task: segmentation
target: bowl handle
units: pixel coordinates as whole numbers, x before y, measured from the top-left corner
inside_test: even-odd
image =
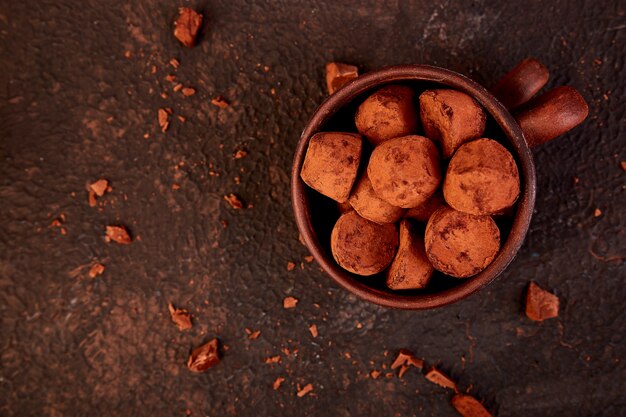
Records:
[[[547,68],[535,58],[527,58],[500,79],[491,90],[495,97],[499,99],[506,108],[511,110],[521,127],[528,144],[531,148],[542,144],[572,129],[586,119],[588,113],[588,104],[577,90],[568,86],[557,87],[532,100],[532,97],[547,83],[549,76]]]

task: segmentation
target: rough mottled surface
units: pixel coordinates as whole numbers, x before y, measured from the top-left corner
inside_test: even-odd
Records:
[[[330,415],[385,415],[456,416],[448,393],[410,370],[402,380],[366,377],[371,370],[391,363],[398,348],[408,348],[445,371],[500,416],[615,416],[623,412],[626,349],[624,304],[625,177],[618,164],[625,159],[624,126],[625,6],[620,1],[486,1],[438,0],[430,3],[390,1],[332,2],[311,6],[295,2],[169,1],[20,0],[0,3],[0,301],[0,414],[10,416],[183,416],[188,408],[193,416]],[[299,241],[289,202],[289,171],[295,145],[306,121],[325,97],[325,64],[328,60],[360,64],[367,70],[397,63],[427,63],[448,67],[489,85],[529,54],[538,57],[551,71],[550,87],[566,83],[578,87],[590,104],[590,118],[572,133],[535,151],[539,195],[529,236],[517,259],[498,281],[464,301],[439,310],[422,312],[392,311],[361,302],[340,289],[312,263],[299,264],[309,254]],[[561,300],[560,317],[537,325],[523,316],[524,289],[530,279],[555,291]],[[180,4],[202,10],[206,20],[195,48],[183,48],[170,31]],[[194,375],[185,368],[190,349],[217,336],[227,346],[221,362],[204,374]],[[127,224],[134,240],[129,246],[106,244],[102,237],[106,224]],[[89,208],[85,186],[101,177],[110,180],[113,190],[97,200],[104,208]],[[169,319],[168,303],[192,312],[194,328],[181,333]],[[233,192],[254,207],[235,211],[221,198]],[[161,134],[157,121],[158,108],[172,107],[169,130]],[[170,73],[198,93],[184,98],[165,77]],[[86,277],[94,259],[106,265],[105,273],[93,279]],[[296,309],[283,310],[282,301],[288,295],[300,299]],[[209,103],[220,94],[231,104],[224,110]],[[296,391],[311,382],[313,393],[298,399]],[[230,155],[243,147],[249,155],[236,161]],[[281,363],[265,364],[263,359],[280,354]],[[244,328],[263,331],[251,341]],[[62,227],[47,227],[64,212]],[[317,324],[318,338],[310,337],[309,324]],[[286,378],[278,390],[271,389],[278,376]],[[168,63],[171,57],[181,61],[177,72]],[[288,261],[298,264],[292,272],[285,270]]]

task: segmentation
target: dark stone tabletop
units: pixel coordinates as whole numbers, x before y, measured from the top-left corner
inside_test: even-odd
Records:
[[[619,162],[626,159],[624,56],[626,25],[624,1],[358,1],[307,2],[119,0],[3,0],[0,6],[0,414],[6,416],[296,416],[454,416],[450,392],[429,382],[415,369],[402,378],[384,376],[398,349],[407,348],[447,373],[498,416],[625,416],[626,368],[625,174]],[[309,252],[300,244],[290,202],[289,177],[294,148],[305,123],[325,97],[324,63],[333,60],[357,64],[365,71],[400,63],[428,63],[461,72],[488,86],[527,55],[539,58],[552,71],[548,87],[566,84],[576,87],[590,103],[590,117],[572,132],[535,150],[539,189],[535,215],[525,244],[510,268],[492,285],[457,304],[431,311],[394,311],[363,302],[341,289],[305,257]],[[523,315],[524,288],[531,279],[561,298],[561,317],[538,324]],[[197,46],[187,50],[172,37],[171,26],[180,4],[200,9],[206,18]],[[185,365],[191,348],[217,336],[225,347],[221,363],[203,374],[191,374]],[[126,247],[103,241],[107,224],[127,225],[135,241]],[[168,303],[191,311],[195,327],[182,333],[170,321]],[[113,189],[90,208],[84,186],[100,178],[108,179]],[[162,134],[157,123],[157,109],[172,108],[170,128]],[[168,73],[198,92],[189,98],[173,90]],[[234,211],[222,197],[233,192],[250,207]],[[105,265],[104,274],[92,279],[87,273],[95,261]],[[283,309],[283,299],[289,295],[299,299],[296,309]],[[297,388],[313,383],[312,395],[296,397]],[[224,110],[210,103],[220,95],[230,103]],[[244,159],[232,158],[239,148],[250,152]],[[280,354],[280,363],[266,364],[263,359]],[[271,387],[278,376],[286,379],[277,391]],[[320,330],[317,339],[308,330],[312,323]],[[262,331],[257,339],[250,339],[245,331]],[[168,63],[173,57],[181,62],[177,71]],[[372,370],[383,372],[377,380],[369,377]]]

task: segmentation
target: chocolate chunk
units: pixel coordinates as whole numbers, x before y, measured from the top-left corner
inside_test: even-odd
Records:
[[[219,348],[219,340],[215,338],[205,344],[193,349],[188,360],[187,366],[190,371],[198,373],[203,372],[216,365],[220,361]]]
[[[105,239],[108,241],[113,241],[119,244],[124,245],[131,244],[132,240],[125,226],[112,226],[108,225],[110,226],[106,226],[106,234]]]
[[[175,323],[179,330],[183,331],[192,328],[192,324],[190,315],[187,310],[175,308],[171,302],[168,307],[171,317],[172,321]]]
[[[202,24],[203,19],[202,15],[187,7],[181,7],[179,10],[179,14],[174,23],[174,36],[184,45],[189,48],[195,45],[197,35]]]
[[[532,320],[540,322],[547,319],[558,317],[559,307],[559,300],[557,296],[541,288],[533,282],[530,282],[526,296],[526,307],[525,311],[528,318]]]

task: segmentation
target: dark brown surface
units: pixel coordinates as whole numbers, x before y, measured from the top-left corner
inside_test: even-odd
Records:
[[[500,416],[615,416],[623,413],[625,368],[624,203],[624,93],[624,7],[618,2],[459,2],[339,2],[317,5],[219,1],[182,3],[205,11],[206,22],[196,47],[187,50],[172,36],[171,26],[179,5],[168,1],[4,1],[0,7],[0,55],[2,63],[0,105],[0,414],[11,416],[183,416],[188,408],[193,416],[350,415],[456,416],[448,393],[410,369],[402,380],[365,377],[373,369],[392,362],[397,350],[406,347],[450,375]],[[295,145],[307,120],[326,96],[324,63],[334,60],[362,64],[366,70],[399,63],[432,63],[465,73],[487,86],[528,55],[538,57],[554,74],[547,86],[574,85],[590,103],[590,118],[571,133],[536,150],[539,192],[533,222],[525,245],[509,269],[484,291],[447,308],[423,312],[389,310],[359,301],[302,258],[309,255],[298,240],[289,199],[289,173]],[[560,317],[537,325],[524,317],[523,292],[530,279],[556,292],[562,302]],[[217,336],[228,348],[219,364],[201,375],[190,374],[185,365],[191,349]],[[85,185],[102,177],[110,180],[113,190],[97,200],[107,204],[102,211],[88,206]],[[105,224],[126,224],[136,239],[127,247],[102,242]],[[179,58],[178,81],[198,90],[191,98],[171,91],[173,84],[164,80],[172,57]],[[169,321],[169,302],[194,314],[194,328],[182,333]],[[160,134],[156,109],[173,107],[169,131]],[[233,211],[222,196],[237,192],[252,208]],[[107,266],[96,279],[85,278],[94,258]],[[297,386],[310,383],[316,396],[296,397]],[[67,235],[48,225],[63,212]],[[300,300],[295,309],[283,310],[282,300],[291,294]],[[231,104],[223,110],[209,103],[220,94]],[[244,146],[250,154],[235,161],[231,154]],[[245,328],[262,331],[257,340],[249,340]],[[281,355],[279,364],[264,364],[264,357]],[[320,335],[313,340],[307,327],[315,322]],[[281,353],[280,348],[299,349],[297,356]],[[271,389],[278,376],[286,378],[278,390]],[[298,264],[292,272],[285,270],[289,260]]]

